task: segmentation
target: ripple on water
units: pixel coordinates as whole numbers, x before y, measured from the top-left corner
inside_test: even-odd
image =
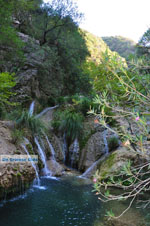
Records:
[[[105,208],[101,204],[95,195],[91,192],[92,186],[77,178],[71,177],[66,178],[62,178],[60,181],[46,178],[41,178],[41,186],[37,187],[34,186],[29,189],[24,196],[19,196],[7,202],[0,203],[0,225],[3,226],[67,226],[94,226],[96,221],[102,222],[102,218],[105,214]]]

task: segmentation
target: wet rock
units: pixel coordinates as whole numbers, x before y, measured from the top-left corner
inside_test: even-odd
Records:
[[[50,132],[48,135],[49,140],[53,147],[55,152],[55,157],[57,161],[63,163],[64,161],[63,146],[63,140],[62,142],[61,138],[57,137],[54,133]],[[49,156],[51,157],[51,151],[47,142],[45,142],[46,152],[48,155]]]
[[[67,158],[68,160],[68,165],[69,165],[73,168],[78,169],[79,157],[79,151],[80,151],[78,139],[75,139],[73,143],[70,145]]]
[[[53,176],[62,176],[65,169],[64,168],[64,167],[54,160],[48,160],[47,163],[48,167],[52,173]]]
[[[88,117],[85,122],[84,125],[84,126],[85,146],[80,150],[79,169],[79,170],[83,172],[85,171],[104,155],[105,155],[105,153],[109,151],[109,147],[108,145],[109,143],[109,139],[115,136],[116,138],[116,133],[114,133],[111,131],[107,129],[98,123],[98,120],[95,119],[95,117]]]
[[[80,160],[79,165],[79,169],[83,171],[84,169],[84,171],[88,168],[103,155],[105,154],[105,147],[103,135],[103,132],[96,132],[91,136],[87,142],[86,146],[85,147],[82,151]]]

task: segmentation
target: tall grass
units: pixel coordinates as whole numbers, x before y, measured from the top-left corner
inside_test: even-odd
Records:
[[[12,118],[16,123],[16,127],[20,129],[26,129],[30,131],[34,136],[36,134],[41,135],[46,129],[46,127],[43,121],[42,121],[34,115],[30,115],[28,111],[23,110],[22,112],[18,111],[14,112],[11,116],[11,120]]]
[[[63,134],[65,133],[67,138],[71,142],[76,138],[80,136],[82,132],[83,126],[83,119],[84,119],[81,113],[78,113],[73,110],[75,109],[67,109],[69,110],[59,111],[57,112],[54,118],[52,125],[55,130],[55,131],[60,132]]]

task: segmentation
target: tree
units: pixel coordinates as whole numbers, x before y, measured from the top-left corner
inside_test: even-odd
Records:
[[[124,59],[129,60],[129,56],[132,54],[132,55],[135,54],[136,50],[136,43],[134,41],[124,37],[120,36],[111,36],[109,37],[102,37],[102,38],[107,44],[112,51],[118,52],[120,56],[126,58]]]
[[[29,21],[30,17],[28,13],[32,11],[36,1],[34,0],[12,0],[8,1],[4,0],[0,0],[0,42],[1,54],[0,67],[0,71],[7,71],[7,69],[6,62],[13,61],[11,60],[17,61],[16,58],[18,55],[18,58],[22,58],[23,54],[22,50],[23,44],[18,35],[18,33],[17,27],[18,27],[22,27],[25,20]],[[18,26],[15,26],[16,22]],[[26,26],[28,26],[27,23]]]
[[[18,38],[17,40],[17,35],[15,31],[15,30],[12,25],[13,23],[12,15],[13,13],[13,1],[8,1],[0,0],[0,45],[5,45],[5,44],[9,46],[13,46],[17,44]]]
[[[142,37],[139,41],[137,47],[137,53],[140,55],[145,55],[149,57],[150,53],[150,29],[149,27],[145,33],[144,33]]]
[[[142,199],[143,195],[147,194],[150,189],[150,173],[149,168],[150,166],[148,149],[149,131],[150,92],[146,83],[149,83],[149,75],[143,71],[142,76],[139,70],[139,63],[137,69],[135,62],[132,62],[129,68],[120,64],[120,68],[117,68],[118,62],[114,59],[112,60],[106,57],[103,67],[106,66],[103,72],[103,78],[105,75],[108,79],[104,89],[99,84],[97,87],[97,91],[99,87],[99,96],[95,99],[95,103],[99,104],[101,112],[98,114],[91,111],[99,120],[99,123],[108,129],[116,133],[117,132],[122,142],[127,141],[129,142],[129,148],[135,150],[140,160],[144,157],[144,164],[141,160],[137,164],[137,165],[130,161],[120,170],[113,175],[104,175],[103,177],[99,177],[99,173],[97,172],[94,179],[95,185],[95,189],[100,200],[102,200],[106,202],[114,200],[124,200],[131,199],[130,203],[128,207],[120,216],[128,210],[136,199],[140,197],[141,203],[144,207],[148,206],[150,202],[148,198]],[[125,119],[129,126],[121,125],[120,127],[110,128],[107,121],[111,119],[114,120],[121,119],[119,120]],[[119,193],[115,193],[110,189],[114,187],[123,189]],[[114,113],[112,114],[108,114],[108,110]],[[142,66],[146,66],[144,60]],[[101,76],[97,77],[98,80]]]
[[[0,104],[1,106],[5,104],[12,104],[9,101],[10,96],[14,94],[11,90],[15,85],[16,84],[14,76],[14,74],[10,74],[7,72],[3,73],[0,73]]]
[[[139,42],[139,44],[143,46],[144,47],[149,47],[150,45],[150,28],[147,29],[147,30],[143,35]]]
[[[18,30],[24,33],[28,33],[32,26],[32,22],[33,14],[34,14],[36,10],[40,9],[43,3],[43,0],[17,0],[13,2],[13,19],[18,23],[17,30]]]
[[[32,33],[36,39],[40,40],[41,45],[43,45],[48,42],[54,45],[59,37],[61,32],[64,28],[64,27],[68,27],[73,24],[77,25],[82,17],[82,14],[78,12],[78,9],[76,4],[71,0],[53,0],[48,4],[43,4],[42,7],[38,8],[33,16]],[[53,40],[50,40],[50,37],[55,33]]]

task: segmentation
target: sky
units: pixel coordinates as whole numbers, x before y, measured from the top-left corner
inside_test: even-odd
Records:
[[[79,8],[79,11],[83,12],[85,18],[80,27],[100,37],[105,36],[114,36],[118,35],[126,37],[131,39],[137,42],[143,34],[150,26],[150,0],[75,0]],[[47,1],[49,0],[44,0]]]

